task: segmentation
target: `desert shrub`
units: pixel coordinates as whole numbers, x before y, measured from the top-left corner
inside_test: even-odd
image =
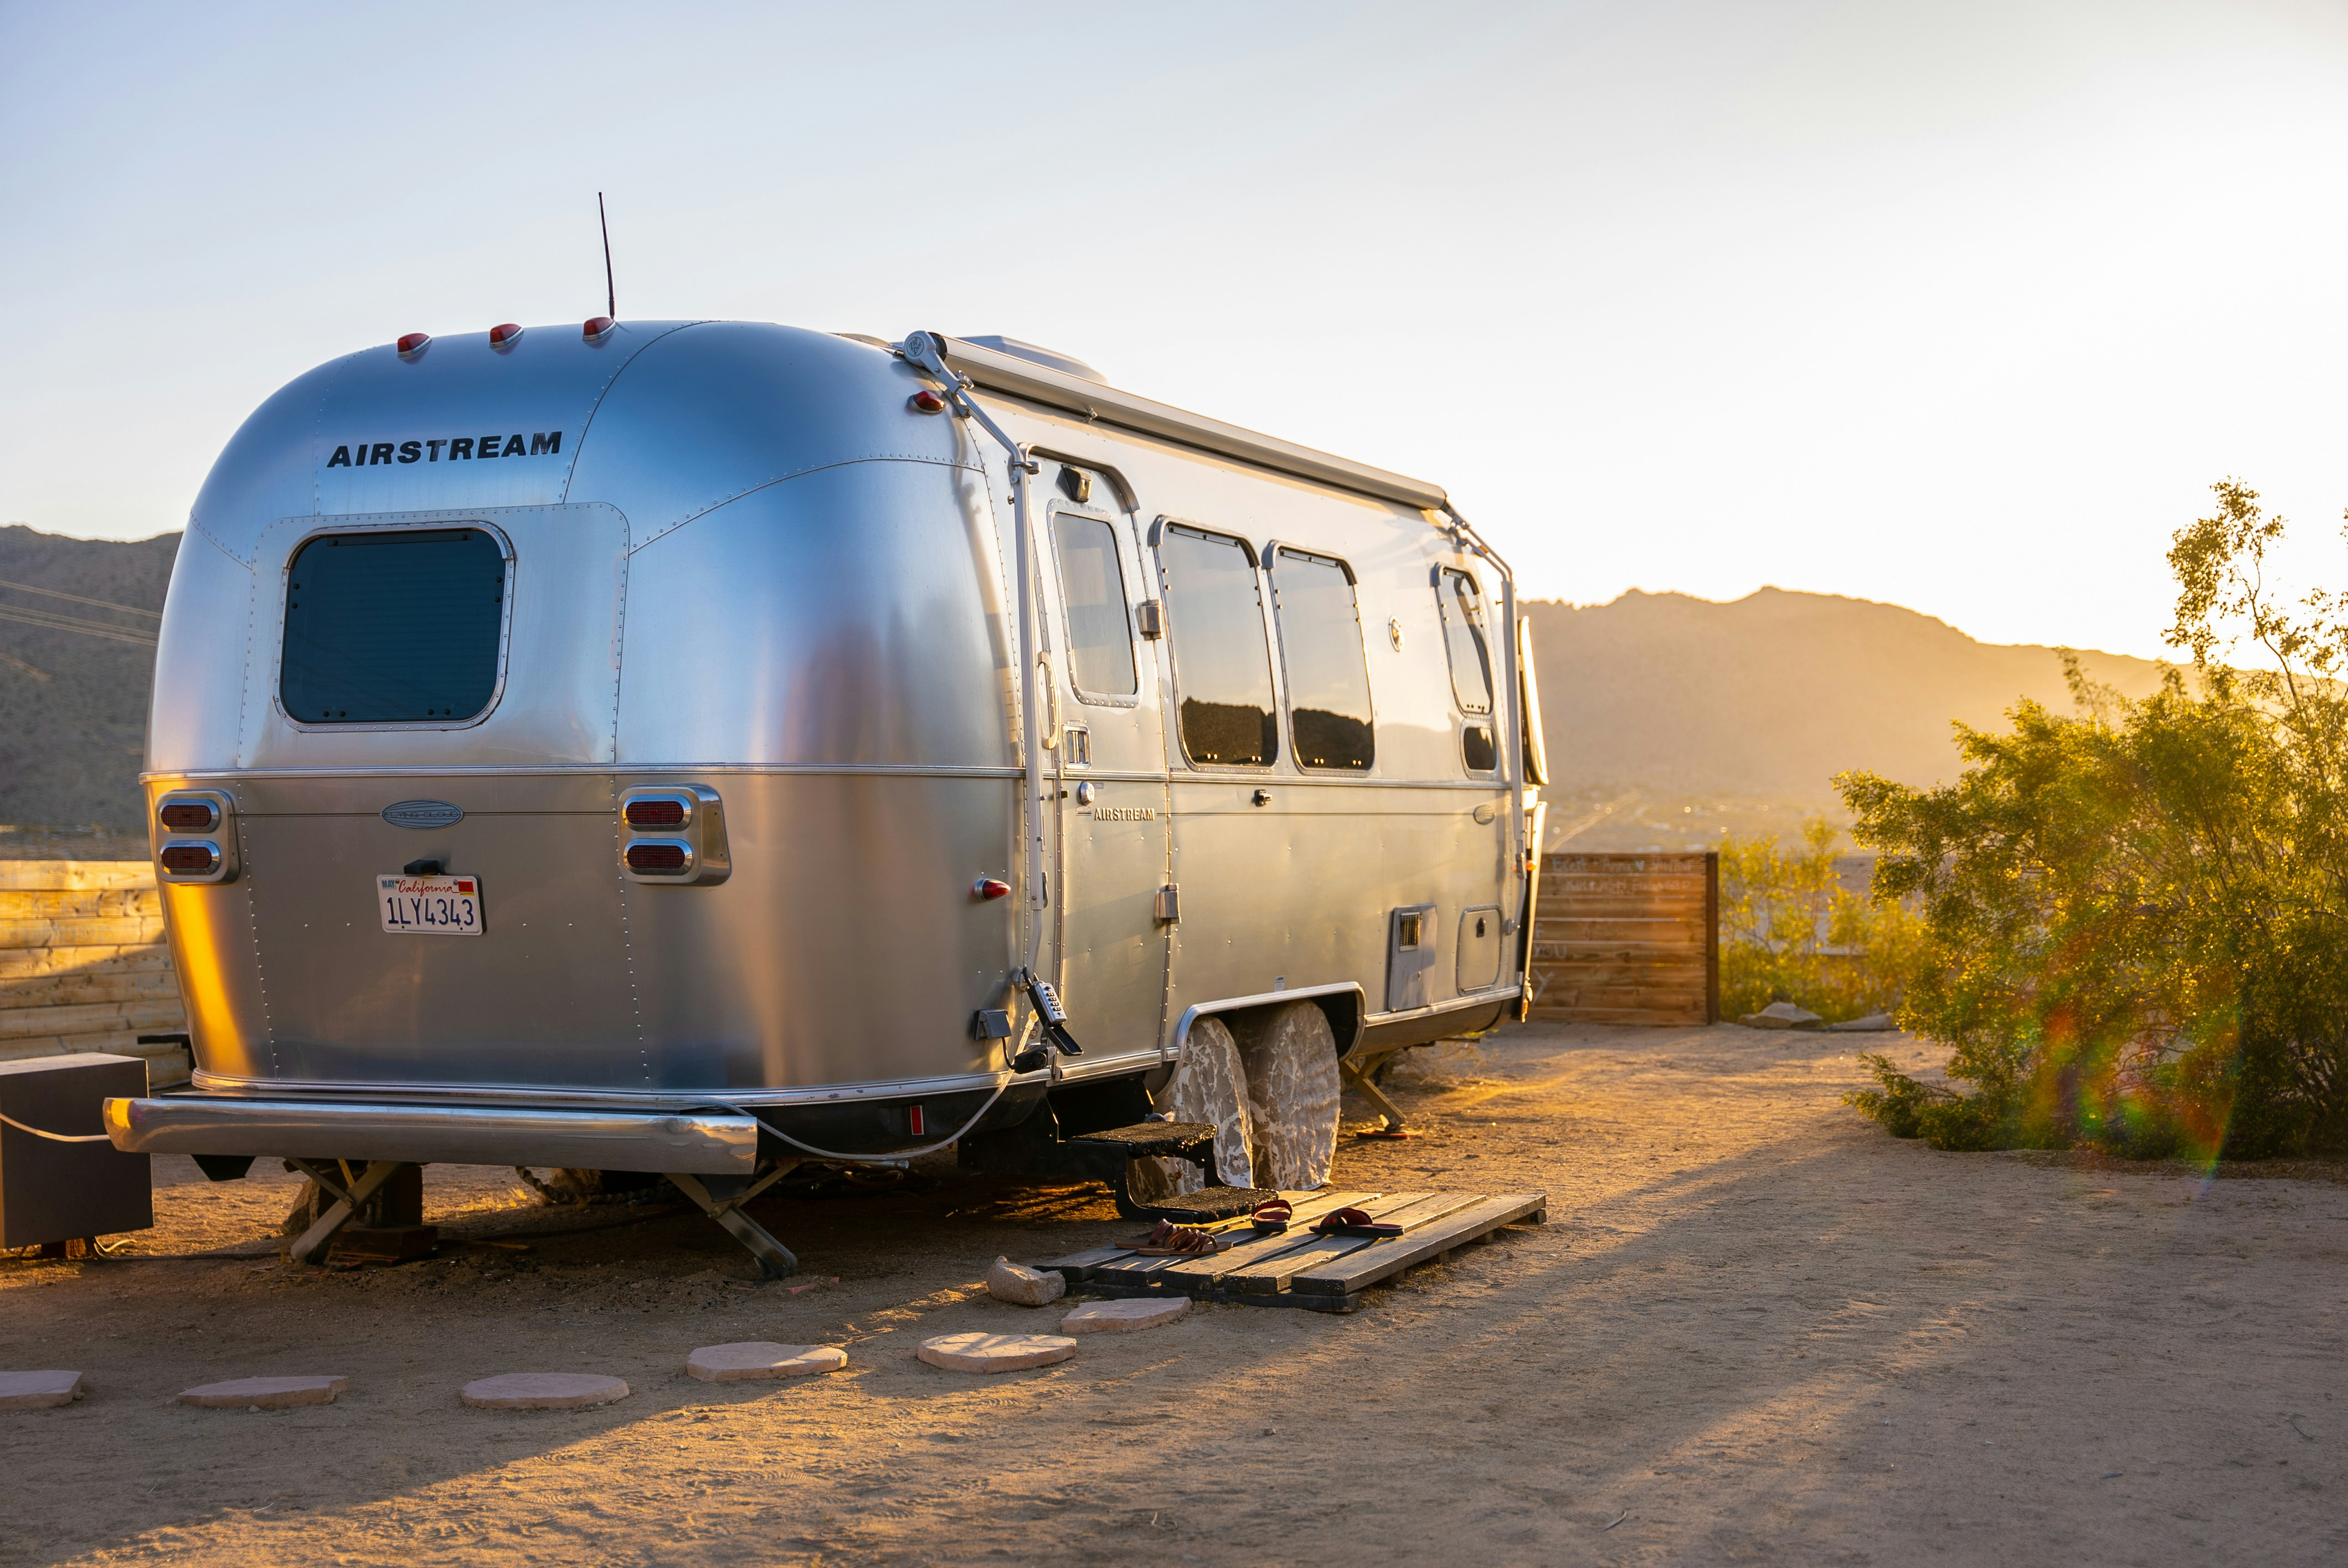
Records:
[[[2096,686],[2066,655],[2077,711],[2065,716],[2027,701],[2011,711],[2007,734],[1957,727],[1964,767],[1956,784],[1921,791],[1860,773],[1838,779],[1859,842],[1878,848],[1877,894],[1921,899],[1923,950],[1899,1014],[1901,1023],[1952,1046],[1949,1090],[1924,1087],[1873,1058],[1878,1087],[1851,1099],[1892,1131],[1949,1148],[2096,1146],[2132,1155],[2257,1156],[2340,1146],[2348,1129],[2348,824],[2342,786],[2348,758],[2348,607],[2322,593],[2285,609],[2263,587],[2262,557],[2284,526],[2261,515],[2254,492],[2230,481],[2217,487],[2219,514],[2177,534],[2169,559],[2180,589],[2170,642],[2193,657],[2142,702]]]
[[[1832,1021],[1890,1010],[1898,1001],[1923,947],[1921,921],[1900,905],[1851,895],[1839,885],[1834,867],[1837,832],[1821,818],[1805,824],[1801,847],[1783,851],[1775,835],[1725,835],[1720,852],[1720,982],[1723,1015],[1736,1018],[1778,1000],[1792,1001]]]

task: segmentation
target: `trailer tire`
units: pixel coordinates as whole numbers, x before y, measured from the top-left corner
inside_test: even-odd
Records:
[[[1311,1000],[1301,1000],[1255,1014],[1240,1031],[1241,1050],[1250,1105],[1255,1186],[1285,1191],[1319,1189],[1329,1182],[1340,1118],[1341,1082],[1335,1038],[1323,1009]]]
[[[1251,1186],[1255,1161],[1251,1112],[1246,1074],[1238,1044],[1223,1020],[1210,1016],[1198,1020],[1189,1030],[1171,1078],[1159,1101],[1179,1122],[1214,1124],[1216,1173],[1223,1185]],[[1208,1184],[1197,1166],[1187,1161],[1152,1158],[1130,1162],[1128,1187],[1138,1203],[1199,1191]]]

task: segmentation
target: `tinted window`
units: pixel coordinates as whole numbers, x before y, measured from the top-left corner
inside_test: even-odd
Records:
[[[1374,746],[1366,664],[1354,586],[1339,562],[1283,549],[1274,556],[1272,581],[1295,759],[1303,767],[1366,770],[1373,764]]]
[[[1235,540],[1181,528],[1168,528],[1159,548],[1179,702],[1179,731],[1185,753],[1193,763],[1263,765],[1272,763],[1278,749],[1269,655],[1264,635],[1257,574],[1246,548]]]
[[[1461,710],[1477,714],[1492,711],[1492,688],[1483,603],[1474,579],[1466,573],[1444,569],[1439,574],[1438,591],[1453,686]]]
[[[486,709],[496,688],[507,568],[499,541],[483,529],[372,531],[313,538],[298,550],[291,565],[281,683],[282,701],[289,715],[302,723],[418,723],[469,719]]]
[[[1054,529],[1070,641],[1072,683],[1082,692],[1128,696],[1137,691],[1136,667],[1129,630],[1126,596],[1112,525],[1100,519],[1060,511],[1055,516]]]

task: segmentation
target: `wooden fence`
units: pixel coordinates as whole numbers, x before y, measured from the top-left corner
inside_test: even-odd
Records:
[[[1718,856],[1709,852],[1681,854],[1548,854],[1542,856],[1532,955],[1533,1018],[1613,1024],[1702,1025],[1718,1020]]]
[[[186,1081],[191,1071],[188,1052],[176,1043],[140,1044],[138,1036],[185,1031],[187,1026],[164,936],[161,907],[151,866],[145,862],[0,860],[0,1061],[98,1050],[146,1057],[154,1087]]]

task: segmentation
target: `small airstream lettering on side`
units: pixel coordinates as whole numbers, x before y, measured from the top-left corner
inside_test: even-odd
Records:
[[[1509,574],[1435,487],[1128,395],[1048,350],[913,333],[896,343],[754,323],[668,323],[506,335],[497,353],[356,354],[298,378],[250,417],[205,481],[166,601],[145,777],[157,862],[198,1065],[193,1092],[109,1108],[120,1148],[350,1163],[448,1160],[664,1172],[776,1271],[792,1262],[738,1204],[793,1159],[894,1160],[948,1143],[1004,1153],[1143,1118],[1201,1019],[1220,1014],[1242,1040],[1282,1009],[1317,1009],[1353,1062],[1493,1023],[1519,1008],[1530,922],[1540,769]]]

